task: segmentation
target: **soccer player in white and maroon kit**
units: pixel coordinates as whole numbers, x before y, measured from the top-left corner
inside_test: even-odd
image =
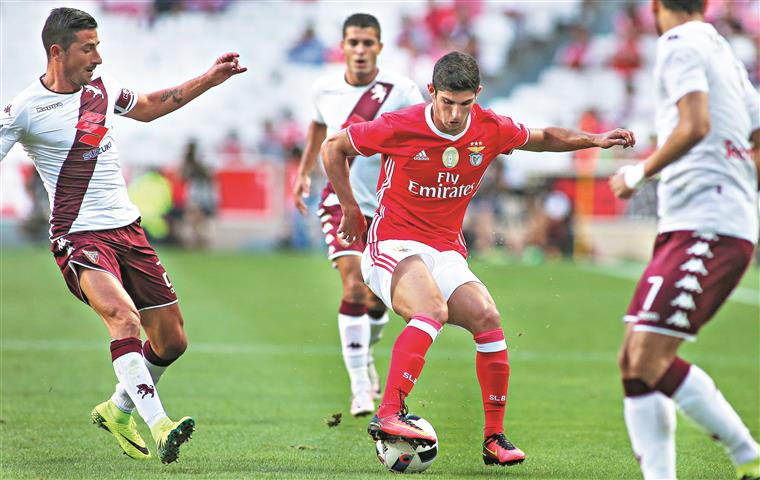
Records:
[[[130,202],[120,168],[117,144],[113,134],[115,116],[120,115],[147,122],[178,109],[208,89],[247,69],[238,65],[236,53],[223,54],[206,73],[177,87],[144,95],[123,87],[111,76],[93,73],[102,60],[98,52],[97,22],[86,12],[70,8],[57,8],[52,10],[43,28],[42,37],[48,60],[47,71],[13,99],[0,116],[0,161],[16,142],[20,142],[34,162],[47,190],[51,206],[51,249],[71,292],[79,299],[92,307],[103,320],[111,338],[110,347],[114,369],[119,382],[111,399],[96,406],[92,413],[94,423],[114,435],[123,451],[132,458],[143,459],[151,457],[131,415],[135,408],[150,427],[160,461],[170,463],[177,459],[180,445],[190,438],[196,422],[188,416],[175,423],[166,416],[155,385],[167,367],[185,351],[187,343],[176,295],[168,276],[141,228],[138,209]],[[143,345],[140,340],[141,325],[148,338]]]
[[[303,214],[307,213],[303,198],[308,195],[310,187],[310,174],[315,167],[320,147],[327,135],[332,135],[351,124],[371,120],[380,114],[423,102],[423,97],[414,82],[406,77],[377,68],[377,57],[382,49],[380,25],[374,16],[360,13],[349,16],[343,24],[343,39],[341,44],[346,62],[346,71],[318,78],[313,87],[314,113],[293,191],[294,204]],[[380,383],[373,359],[371,347],[378,342],[388,321],[387,311],[382,301],[367,289],[362,278],[360,261],[365,245],[365,237],[351,244],[343,243],[336,232],[343,213],[332,186],[328,183],[324,190],[318,212],[328,248],[328,257],[340,274],[343,287],[341,302],[338,313],[338,323],[344,361],[350,379],[352,394],[350,413],[355,416],[369,415],[375,411],[374,397],[379,396]],[[350,177],[355,196],[365,217],[371,219],[378,206],[376,192],[380,169],[380,155],[353,160]]]
[[[503,434],[509,372],[506,343],[498,311],[487,289],[468,268],[466,247],[461,231],[465,210],[481,181],[487,167],[496,156],[517,149],[537,151],[567,151],[593,147],[630,146],[635,142],[631,133],[620,129],[597,135],[557,128],[531,129],[474,104],[481,90],[479,69],[475,59],[463,53],[452,52],[439,59],[434,68],[432,83],[427,86],[433,102],[385,114],[374,121],[352,125],[327,140],[321,149],[327,173],[340,200],[344,212],[339,233],[346,242],[353,242],[360,238],[366,228],[364,217],[350,188],[347,156],[382,154],[383,165],[378,190],[380,205],[369,228],[368,245],[361,260],[364,279],[375,293],[408,323],[395,342],[382,404],[367,429],[374,439],[402,438],[419,443],[431,443],[436,440],[406,420],[404,401],[421,374],[425,353],[447,321],[472,332],[476,346],[476,368],[485,414],[483,457],[486,464],[512,465],[524,461],[525,454],[509,442]]]
[[[659,173],[658,198],[659,222],[653,257],[642,276],[625,316],[626,331],[619,359],[625,394],[624,413],[632,446],[645,479],[676,478],[675,441],[675,405],[725,446],[741,479],[760,479],[760,448],[707,373],[676,355],[682,340],[694,341],[700,328],[709,321],[741,279],[750,262],[758,236],[758,148],[760,144],[760,109],[757,91],[750,85],[745,67],[737,59],[727,41],[709,24],[703,21],[703,0],[654,0],[658,32],[656,71],[658,149],[644,161],[625,168],[610,179],[611,188],[620,198],[629,198],[645,179]]]

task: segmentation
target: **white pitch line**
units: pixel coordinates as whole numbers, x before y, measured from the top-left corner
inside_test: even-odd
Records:
[[[644,269],[644,266],[621,265],[611,266],[607,267],[603,266],[587,264],[578,264],[578,267],[582,270],[607,276],[629,280],[638,280]],[[727,300],[755,307],[760,307],[760,290],[754,290],[750,288],[742,287],[737,287]]]
[[[290,357],[329,356],[339,356],[339,345],[301,345],[297,347],[284,345],[260,344],[195,343],[191,341],[187,354],[248,355],[286,355]],[[12,352],[101,352],[107,357],[108,347],[106,341],[64,340],[32,340],[3,338],[0,342],[0,354]],[[528,350],[512,347],[510,351],[510,357],[517,362],[551,362],[580,364],[589,363],[614,365],[616,361],[617,351],[546,351]],[[698,355],[699,361],[715,365],[736,366],[757,365],[757,359],[744,353],[734,355],[702,353]],[[430,352],[429,357],[461,360],[474,358],[475,353],[474,343],[471,349],[435,349]],[[388,359],[390,355],[389,351],[375,350],[375,357]]]

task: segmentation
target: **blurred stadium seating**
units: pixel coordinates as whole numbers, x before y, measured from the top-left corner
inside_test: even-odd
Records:
[[[597,191],[610,171],[648,152],[653,113],[652,76],[655,36],[645,1],[604,7],[615,15],[602,28],[589,26],[600,2],[578,0],[538,2],[511,1],[367,2],[360,4],[322,1],[256,2],[219,0],[140,3],[117,0],[103,0],[71,3],[93,14],[98,21],[104,64],[100,67],[137,91],[146,92],[172,86],[204,71],[221,51],[238,51],[249,72],[195,100],[192,105],[148,125],[126,120],[118,122],[121,160],[128,180],[155,166],[165,171],[179,170],[184,144],[194,138],[205,161],[214,170],[223,201],[212,227],[224,231],[226,218],[240,235],[212,235],[226,240],[223,246],[270,245],[286,242],[297,222],[288,201],[289,183],[310,114],[310,84],[325,71],[343,68],[338,47],[343,19],[358,9],[376,15],[382,24],[385,48],[380,58],[381,67],[407,73],[424,89],[437,56],[452,48],[470,49],[479,56],[488,90],[486,105],[530,126],[577,126],[585,114],[594,114],[598,128],[623,125],[636,131],[639,144],[633,152],[596,153],[583,161],[570,154],[539,154],[517,151],[506,160],[506,184],[519,191],[547,193],[560,179],[576,179],[582,161],[591,166],[585,174],[598,179]],[[4,104],[45,69],[45,56],[38,36],[47,13],[57,2],[2,2],[2,72],[0,76],[0,103]],[[758,2],[711,2],[710,17],[731,39],[757,80]],[[18,145],[0,167],[1,225],[29,216],[32,203],[26,190],[22,166],[30,163]],[[557,46],[542,59],[539,80],[504,87],[496,80],[511,67],[512,49],[523,48],[528,40]],[[309,27],[324,48],[324,64],[288,62],[288,51]],[[256,200],[234,197],[247,191],[241,184],[230,185],[231,172],[249,175],[268,208],[256,212],[226,207],[256,204]],[[572,28],[589,28],[579,64],[563,64],[562,49],[572,44]],[[604,195],[591,195],[590,215],[620,215],[627,208]],[[235,130],[240,146],[239,163],[231,166],[220,150],[230,132]],[[651,195],[639,202],[638,217],[652,217]],[[622,67],[617,53],[638,53],[633,68]],[[279,137],[266,136],[263,125],[273,121]],[[272,142],[282,142],[273,151],[266,147]]]

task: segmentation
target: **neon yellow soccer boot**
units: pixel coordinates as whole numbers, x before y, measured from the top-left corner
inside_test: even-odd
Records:
[[[736,466],[737,480],[760,480],[760,456],[754,460],[750,462],[740,465]]]
[[[185,417],[175,423],[167,417],[159,421],[151,428],[151,432],[156,443],[157,454],[162,463],[168,464],[178,460],[180,446],[189,440],[195,428],[195,421],[190,417]]]
[[[94,424],[113,435],[117,441],[124,454],[134,459],[142,460],[150,458],[151,455],[144,441],[138,432],[136,423],[130,414],[124,412],[117,407],[109,399],[94,408],[91,413],[91,417]]]

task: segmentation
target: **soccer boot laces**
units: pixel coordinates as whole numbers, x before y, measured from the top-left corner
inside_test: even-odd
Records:
[[[497,464],[503,466],[509,466],[521,463],[525,460],[525,454],[520,449],[516,447],[505,437],[504,433],[499,433],[489,436],[483,443],[483,460],[486,465],[492,465]]]
[[[429,446],[434,444],[438,441],[436,437],[427,433],[410,421],[407,417],[408,410],[402,399],[402,406],[400,411],[387,416],[381,417],[374,415],[368,426],[368,433],[375,441],[379,440],[383,441],[397,439],[402,439],[414,445],[420,445]]]

